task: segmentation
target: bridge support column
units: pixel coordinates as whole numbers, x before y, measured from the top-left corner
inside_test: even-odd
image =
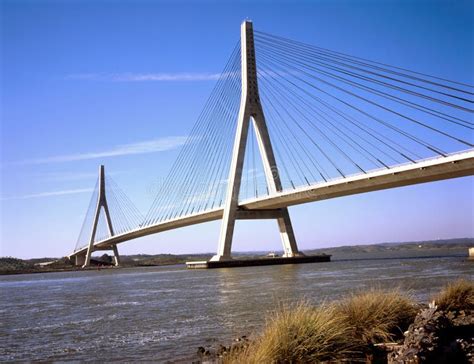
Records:
[[[268,188],[270,195],[282,190],[282,187],[276,162],[259,96],[256,65],[252,22],[244,21],[241,27],[241,42],[242,86],[241,101],[228,183],[228,187],[225,204],[217,254],[212,257],[211,261],[231,260],[231,248],[236,219],[242,214],[238,206],[238,201],[241,183],[243,165],[250,121],[252,120],[262,160]],[[288,210],[286,207],[275,211],[273,218],[277,219],[285,257],[290,257],[301,255],[298,250]]]
[[[112,248],[114,255],[114,264],[115,266],[119,266],[120,264],[120,257],[118,251],[117,245],[115,243]]]
[[[105,184],[105,179],[104,166],[100,164],[99,171],[99,190],[98,197],[92,229],[88,247],[85,258],[84,262],[83,267],[86,267],[90,265],[91,255],[94,250],[94,243],[97,230],[98,223],[101,210],[103,208],[105,214],[107,225],[109,232],[110,236],[114,236],[114,232],[111,219],[106,197]],[[114,244],[114,248],[115,260],[117,266],[118,264],[118,252],[116,247]]]
[[[86,254],[82,254],[80,255],[75,255],[74,258],[74,265],[79,266],[83,266],[85,263],[86,258]]]

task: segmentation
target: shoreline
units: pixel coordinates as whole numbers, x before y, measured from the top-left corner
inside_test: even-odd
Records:
[[[472,261],[469,257],[469,250],[474,244],[474,238],[462,238],[420,242],[398,243],[388,243],[365,245],[344,246],[320,249],[310,249],[303,251],[307,256],[324,254],[332,256],[331,262],[335,263],[339,262],[389,260],[431,259],[444,258],[463,258]],[[212,253],[204,253],[200,254],[145,254],[125,255],[121,256],[121,265],[117,267],[111,265],[112,257],[106,254],[92,259],[93,266],[85,268],[75,266],[67,257],[59,258],[44,258],[22,259],[10,257],[0,257],[0,275],[32,274],[41,273],[89,271],[112,268],[116,269],[181,265],[185,266],[186,262],[193,261],[208,261],[211,257]],[[268,252],[257,252],[234,253],[234,259],[243,261],[261,258],[267,256]],[[281,252],[273,252],[278,254]]]
[[[78,266],[77,268],[73,267],[69,268],[47,269],[43,270],[39,267],[37,270],[33,269],[30,271],[27,270],[23,271],[0,271],[0,276],[6,276],[28,274],[53,273],[72,272],[94,271],[109,270],[118,270],[140,268],[146,268],[166,266],[181,265],[185,265],[185,263],[165,263],[161,264],[149,265],[125,266],[121,267],[111,266],[102,266],[99,268],[98,266],[92,267],[87,267],[83,268]]]
[[[79,272],[89,271],[114,270],[160,267],[167,266],[182,266],[186,268],[186,262],[172,262],[168,263],[162,262],[164,263],[138,265],[114,266],[110,265],[85,267],[85,268],[78,266],[59,268],[30,268],[22,270],[8,270],[0,271],[0,276],[7,276],[27,274],[54,273]],[[456,258],[465,258],[466,261],[474,261],[472,258],[464,254],[445,254],[443,255],[404,256],[382,257],[356,258],[336,258],[331,260],[332,263],[342,262],[361,261],[397,260],[431,259]],[[245,268],[244,266],[237,268]]]

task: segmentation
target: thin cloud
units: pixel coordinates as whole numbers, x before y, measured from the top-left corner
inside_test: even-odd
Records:
[[[83,180],[88,180],[92,179],[97,178],[98,174],[97,172],[82,172],[68,171],[66,172],[53,172],[31,175],[36,179],[46,181],[63,182]],[[129,173],[129,171],[116,171],[110,172],[110,171],[106,174],[111,175],[117,175],[122,174]]]
[[[4,201],[7,200],[20,200],[36,198],[41,198],[45,197],[58,196],[76,194],[90,192],[94,191],[93,190],[92,188],[85,188],[83,189],[74,189],[55,191],[43,192],[34,194],[30,194],[17,196],[2,197],[0,200]]]
[[[187,138],[183,136],[176,136],[174,137],[167,137],[146,141],[128,144],[119,145],[111,149],[103,151],[72,154],[54,156],[43,158],[33,159],[12,163],[15,164],[40,164],[57,163],[106,158],[129,155],[152,153],[166,151],[178,148],[184,144]]]
[[[218,73],[80,73],[78,74],[71,74],[66,76],[66,79],[71,80],[101,81],[126,82],[135,82],[158,81],[166,82],[187,81],[206,81],[217,80],[222,75]]]

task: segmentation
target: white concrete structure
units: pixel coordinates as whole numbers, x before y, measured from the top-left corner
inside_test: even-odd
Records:
[[[76,254],[76,265],[82,264],[84,267],[89,266],[92,252],[98,250],[107,250],[112,249],[114,254],[114,263],[117,267],[120,263],[120,260],[116,244],[108,245],[104,247],[99,247],[94,244],[100,214],[102,209],[104,212],[108,230],[111,237],[115,236],[106,196],[104,166],[100,164],[99,171],[99,190],[93,223],[90,239],[85,254]]]
[[[115,264],[119,264],[117,244],[133,239],[169,230],[220,219],[222,222],[217,253],[211,260],[216,261],[230,260],[235,221],[239,219],[277,219],[285,257],[300,256],[288,211],[289,206],[367,192],[465,176],[474,175],[474,149],[462,152],[382,169],[336,179],[294,189],[283,191],[281,182],[259,95],[252,23],[246,20],[241,26],[241,66],[242,78],[241,101],[229,175],[226,199],[223,207],[195,213],[137,228],[115,236],[106,199],[104,168],[100,166],[100,186],[94,221],[88,246],[80,249],[70,255],[76,259],[76,264],[86,266],[90,264],[91,252],[98,250],[114,250]],[[239,202],[242,173],[250,123],[254,126],[268,189],[268,195]],[[110,237],[101,241],[94,242],[100,213],[103,207]]]
[[[240,211],[238,201],[241,184],[243,166],[250,122],[252,120],[261,156],[268,189],[271,195],[282,191],[282,187],[276,162],[259,96],[252,21],[244,21],[241,26],[241,80],[242,84],[241,91],[241,101],[228,182],[228,186],[224,208],[218,249],[217,254],[210,260],[215,261],[231,259],[231,250],[235,221],[240,218],[273,218],[277,220],[284,251],[284,256],[291,257],[298,255],[297,245],[287,207],[281,207],[272,211],[267,211],[264,217],[262,213],[247,211]],[[241,213],[246,215],[242,217]]]
[[[362,193],[454,178],[474,175],[474,149],[464,152],[453,154],[446,157],[439,157],[425,160],[415,163],[397,166],[387,169],[380,170],[355,175],[305,187],[278,192],[254,199],[239,202],[238,219],[253,218],[253,214],[258,211],[259,218],[275,218],[275,209],[288,206]],[[94,250],[102,250],[111,249],[116,244],[165,231],[221,219],[225,209],[217,208],[201,212],[143,227],[99,241],[94,244]],[[69,257],[85,256],[88,246],[72,253]],[[267,207],[274,210],[266,210]]]

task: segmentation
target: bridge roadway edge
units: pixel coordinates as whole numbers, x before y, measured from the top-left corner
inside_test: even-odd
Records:
[[[435,181],[474,175],[474,149],[450,155],[446,157],[435,158],[421,161],[415,164],[404,165],[352,176],[293,190],[288,190],[269,196],[262,197],[258,199],[242,201],[239,207],[245,210],[253,210],[272,209],[356,194]],[[96,243],[95,248],[104,249],[123,242],[165,231],[221,219],[223,212],[222,208],[212,210],[183,217],[175,220],[167,221],[154,225],[143,227],[121,234],[117,235]],[[78,250],[69,255],[69,258],[83,254],[87,247]]]

